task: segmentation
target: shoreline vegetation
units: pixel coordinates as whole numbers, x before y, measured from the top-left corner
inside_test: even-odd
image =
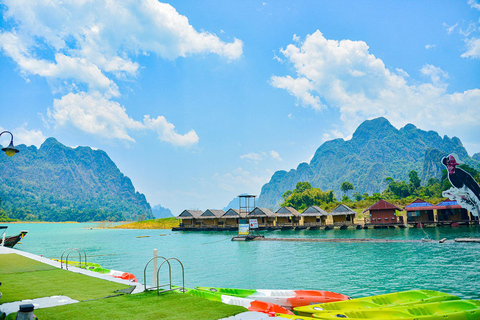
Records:
[[[170,217],[168,218],[154,219],[134,222],[118,225],[110,228],[121,229],[171,229],[179,226],[179,221],[174,217]]]

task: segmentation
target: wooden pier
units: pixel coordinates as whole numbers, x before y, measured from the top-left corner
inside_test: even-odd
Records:
[[[430,242],[434,242],[441,243],[437,240],[428,240],[422,239],[422,240],[388,239],[375,239],[367,238],[363,239],[353,238],[324,239],[312,238],[256,238],[252,241],[282,241],[305,242],[333,242],[356,243],[411,243]]]

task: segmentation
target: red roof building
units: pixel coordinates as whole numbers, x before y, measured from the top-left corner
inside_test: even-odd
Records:
[[[402,211],[404,210],[384,200],[379,200],[379,201],[364,211],[364,212],[369,211],[370,213],[370,222],[374,224],[390,224],[399,222],[397,218],[396,211]],[[399,221],[402,223],[404,221]]]

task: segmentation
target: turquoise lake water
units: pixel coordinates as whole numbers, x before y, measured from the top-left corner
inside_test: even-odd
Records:
[[[169,230],[144,230],[94,229],[98,224],[33,224],[24,223],[20,224],[8,224],[8,234],[13,235],[24,229],[29,231],[28,235],[14,248],[46,257],[59,258],[64,250],[74,247],[86,251],[89,261],[98,263],[107,268],[134,273],[142,283],[145,265],[153,255],[153,249],[157,249],[160,256],[178,258],[184,264],[186,287],[209,286],[266,289],[314,289],[334,291],[356,297],[413,289],[427,289],[441,291],[471,299],[480,299],[480,243],[366,243],[276,242],[272,241],[232,242],[231,238],[236,232],[173,232]],[[427,237],[422,229],[409,228],[403,229],[280,231],[259,232],[267,237],[343,238],[420,239]],[[434,240],[445,238],[450,240],[461,237],[480,237],[480,226],[452,228],[448,227],[426,228],[425,232]],[[180,269],[177,264],[172,264],[174,283],[181,284]],[[168,272],[166,267],[161,270],[162,283],[166,282]],[[147,282],[151,284],[151,271],[147,275]],[[69,259],[73,260],[79,257],[72,254]],[[151,236],[142,238],[136,236]]]

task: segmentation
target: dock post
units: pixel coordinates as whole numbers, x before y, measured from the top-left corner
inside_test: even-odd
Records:
[[[157,286],[157,259],[155,259],[153,261],[153,284],[152,286],[156,288]],[[154,249],[153,252],[153,257],[156,258],[158,255],[158,249]]]

